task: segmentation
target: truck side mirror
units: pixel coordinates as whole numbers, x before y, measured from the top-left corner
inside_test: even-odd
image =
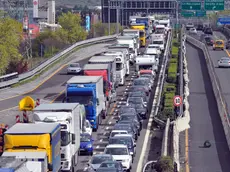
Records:
[[[72,144],[75,144],[75,134],[72,133],[71,136],[72,134]]]

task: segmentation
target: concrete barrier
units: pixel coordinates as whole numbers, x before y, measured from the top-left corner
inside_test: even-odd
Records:
[[[167,156],[168,154],[168,144],[169,134],[170,124],[170,120],[168,117],[166,124],[164,133],[162,143],[161,156]]]

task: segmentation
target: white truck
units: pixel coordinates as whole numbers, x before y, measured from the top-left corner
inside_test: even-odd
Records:
[[[152,75],[156,74],[155,73],[156,68],[157,64],[156,66],[156,61],[155,56],[149,55],[140,55],[142,56],[137,56],[136,63],[136,70],[138,73],[138,74],[144,71],[151,71]]]
[[[61,127],[61,158],[62,170],[70,171],[73,166],[73,160],[77,161],[78,154],[80,147],[80,133],[83,133],[85,129],[84,130],[85,118],[85,110],[84,106],[79,104],[80,103],[54,103],[52,104],[42,104],[36,107],[33,112],[33,118],[36,123],[47,123],[56,122],[60,123]],[[73,137],[75,137],[75,141],[72,140]],[[75,164],[77,163],[76,161]]]
[[[164,25],[156,25],[154,34],[161,34],[162,35],[163,33],[164,37],[166,37],[167,31]]]
[[[137,47],[139,50],[140,46],[140,30],[136,29],[124,29],[122,33],[123,36],[135,36],[137,40]]]
[[[157,72],[158,71],[159,63],[161,52],[158,48],[147,48],[144,54],[149,55],[154,57],[152,58],[155,58],[156,63],[154,67],[154,70]]]
[[[165,30],[168,32],[170,29],[170,20],[168,19],[161,19],[163,20],[159,20],[159,25],[164,25],[165,26]]]
[[[30,152],[24,151],[26,152],[4,152],[2,156],[1,158],[0,156],[0,166],[1,167],[4,168],[15,168],[15,171],[13,172],[46,172],[48,171],[47,162],[47,156],[46,152],[40,151],[42,152]],[[1,169],[0,167],[0,171],[1,171]],[[11,170],[10,172],[12,172]]]
[[[151,41],[152,46],[159,47],[159,48],[163,53],[165,49],[165,39],[161,37],[162,38],[156,38],[152,40],[152,43]]]
[[[138,51],[137,42],[138,42],[136,38],[133,36],[118,36],[117,39],[117,44],[129,44],[130,51],[134,51],[133,52],[135,55],[136,58]]]
[[[111,50],[109,51],[104,53],[105,56],[116,56],[116,77],[117,81],[119,84],[120,85],[124,85],[125,83],[125,78],[127,69],[126,62],[126,56],[122,53],[124,52],[115,51],[111,51]]]

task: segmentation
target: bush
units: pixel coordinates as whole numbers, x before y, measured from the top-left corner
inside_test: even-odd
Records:
[[[167,107],[173,107],[173,100],[167,99],[166,99],[164,103],[164,108]]]
[[[159,157],[161,158],[159,159],[154,167],[157,172],[172,172],[174,171],[174,167],[172,158],[169,156],[161,156],[163,157]]]
[[[170,92],[174,92],[175,94],[176,90],[176,85],[174,84],[166,84],[164,87],[164,91],[165,93]]]
[[[172,49],[172,55],[178,55],[179,49],[178,47],[173,46]]]
[[[167,78],[167,82],[172,83],[176,83],[177,78],[177,74],[175,73],[169,73]]]
[[[168,99],[173,100],[173,98],[175,94],[176,93],[169,92],[165,93],[164,98],[164,99]]]
[[[178,59],[176,58],[172,58],[171,60],[170,58],[170,63],[176,63],[177,64],[178,63]]]
[[[173,63],[170,63],[168,70],[168,74],[173,73],[177,73],[177,64]]]
[[[167,118],[174,119],[174,107],[172,106],[170,107],[164,107],[163,112],[162,111],[163,118],[160,119],[167,120]]]

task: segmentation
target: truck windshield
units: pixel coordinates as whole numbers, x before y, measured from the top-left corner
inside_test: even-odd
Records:
[[[82,95],[80,96],[76,96],[76,94],[73,96],[68,96],[67,101],[69,103],[81,103],[79,104],[88,105],[86,104],[92,103],[92,96],[89,96],[85,95],[87,96]]]
[[[153,44],[163,44],[163,41],[153,41]]]
[[[123,69],[123,64],[121,63],[116,63],[116,71],[119,71]]]
[[[140,31],[140,32],[139,36],[142,37],[144,37],[144,31]]]
[[[70,142],[70,133],[66,131],[61,131],[61,146],[67,146]]]
[[[157,34],[163,34],[164,32],[164,28],[157,28],[155,32]]]
[[[152,70],[152,65],[139,65],[139,70]]]

